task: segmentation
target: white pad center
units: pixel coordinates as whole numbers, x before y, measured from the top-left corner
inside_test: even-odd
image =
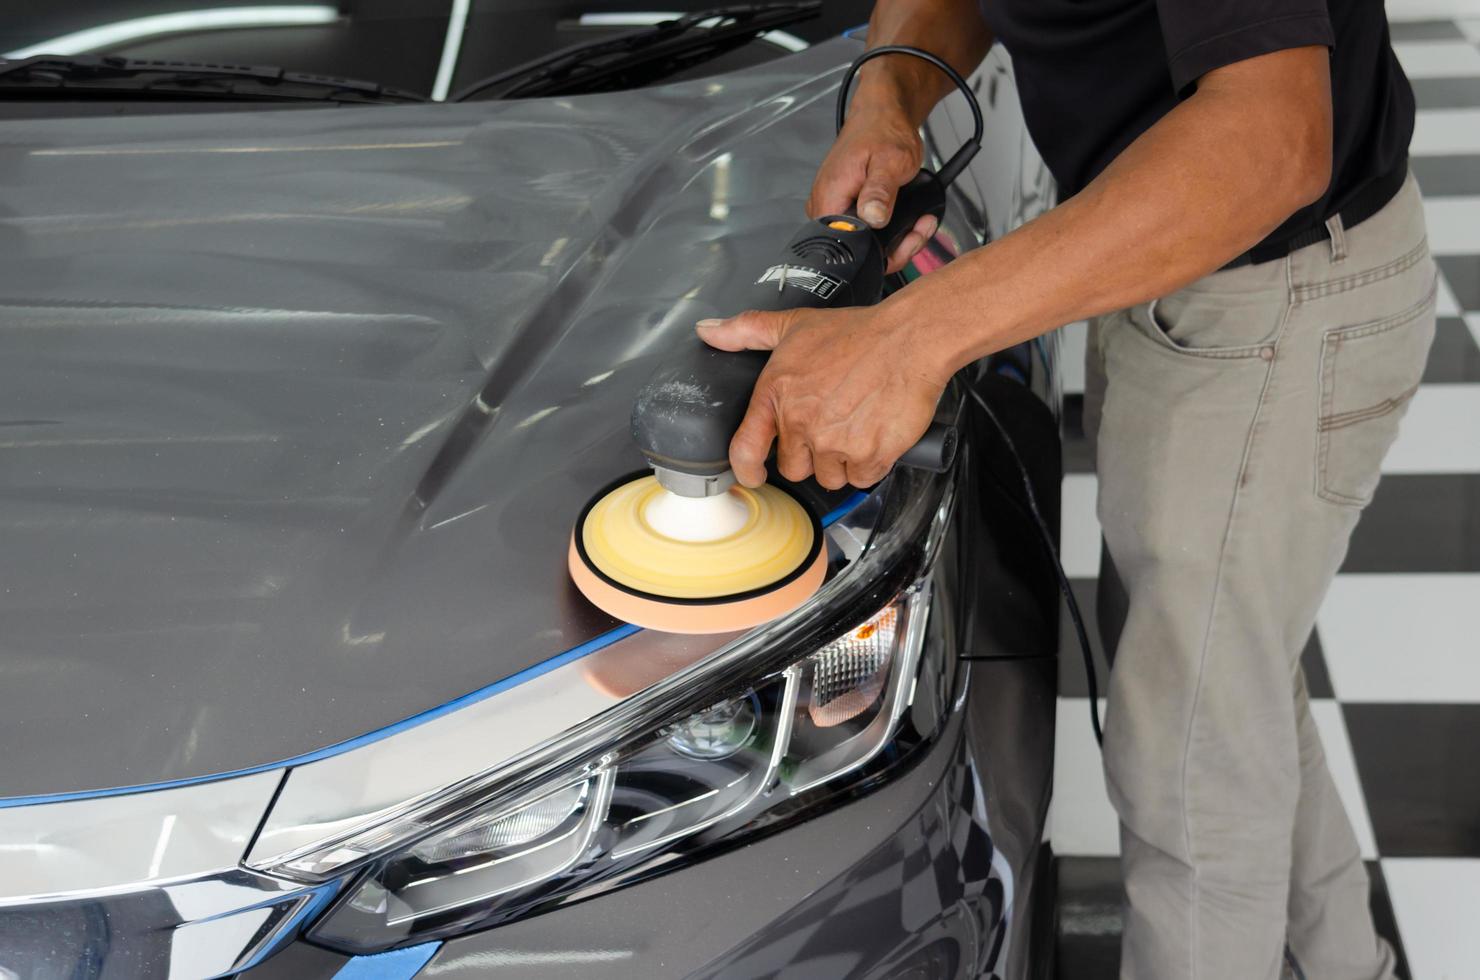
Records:
[[[643,516],[650,526],[660,534],[676,540],[691,542],[713,541],[728,537],[740,531],[750,519],[751,511],[744,499],[730,492],[704,497],[688,497],[665,490],[654,497],[647,505]]]

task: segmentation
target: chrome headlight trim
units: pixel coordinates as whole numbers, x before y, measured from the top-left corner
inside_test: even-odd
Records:
[[[133,892],[236,870],[240,856],[268,808],[282,778],[281,772],[268,772],[229,779],[125,796],[70,800],[0,810],[0,908]]]

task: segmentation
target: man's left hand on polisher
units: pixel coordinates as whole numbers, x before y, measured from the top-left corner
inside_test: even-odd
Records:
[[[697,332],[706,343],[721,350],[769,350],[773,351],[755,386],[747,412],[730,445],[730,463],[739,482],[752,488],[766,482],[765,462],[773,439],[777,444],[778,470],[785,479],[796,482],[814,474],[819,484],[828,489],[870,486],[883,478],[895,461],[919,439],[930,423],[950,372],[904,323],[894,322],[881,307],[829,310],[751,311],[726,319],[700,320]]]

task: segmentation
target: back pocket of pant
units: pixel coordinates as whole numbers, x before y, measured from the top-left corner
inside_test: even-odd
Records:
[[[1407,405],[1418,389],[1435,332],[1435,297],[1433,292],[1418,306],[1386,320],[1331,330],[1324,335],[1321,362],[1321,394],[1318,434],[1317,493],[1333,503],[1361,507],[1371,500],[1379,480],[1382,460],[1395,440]]]

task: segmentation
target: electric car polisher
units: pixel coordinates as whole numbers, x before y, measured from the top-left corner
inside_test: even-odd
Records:
[[[770,483],[754,489],[738,485],[728,463],[729,445],[746,412],[752,392],[769,354],[763,351],[719,352],[692,334],[660,364],[635,399],[631,423],[633,437],[653,472],[626,476],[599,492],[580,514],[571,539],[568,562],[573,582],[598,608],[635,625],[669,632],[714,633],[746,629],[777,617],[801,605],[825,580],[827,556],[819,519],[790,491]],[[887,258],[923,215],[944,216],[945,190],[979,148],[982,131],[980,110],[961,76],[933,55],[911,48],[890,46],[871,49],[854,62],[843,81],[837,110],[840,129],[850,81],[862,62],[883,54],[901,53],[923,58],[946,71],[966,96],[975,118],[975,135],[936,174],[924,169],[900,190],[888,225],[874,230],[852,212],[808,220],[758,275],[747,297],[747,308],[758,310],[866,306],[881,300]],[[957,436],[953,427],[936,422],[898,463],[941,472],[951,464]]]

